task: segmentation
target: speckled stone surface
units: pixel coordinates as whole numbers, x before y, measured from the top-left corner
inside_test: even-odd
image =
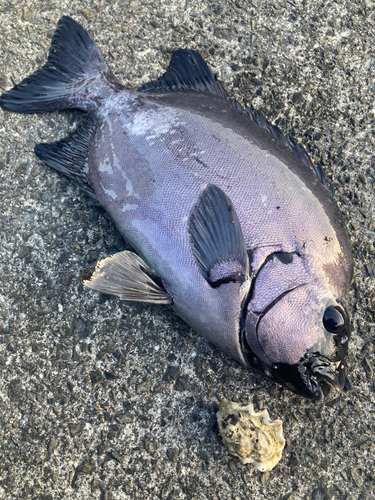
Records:
[[[234,97],[263,111],[269,120],[304,144],[312,157],[323,164],[349,228],[355,259],[355,274],[352,293],[354,327],[349,356],[351,388],[342,393],[329,392],[323,404],[306,401],[237,364],[194,333],[166,307],[130,305],[83,288],[79,277],[100,258],[127,247],[107,215],[71,182],[44,166],[33,154],[34,144],[60,139],[74,129],[82,116],[77,112],[59,112],[36,115],[18,115],[0,111],[0,500],[103,499],[184,499],[369,500],[375,498],[374,430],[375,194],[374,143],[375,54],[374,50],[375,2],[363,0],[235,0],[92,0],[2,0],[0,7],[0,89],[1,93],[45,63],[51,37],[61,15],[68,14],[88,28],[119,81],[135,87],[163,73],[173,49],[180,47],[199,49]],[[282,419],[287,443],[281,462],[269,473],[262,474],[230,457],[219,436],[215,416],[221,396],[246,404],[253,401],[256,410],[267,408],[272,419]]]

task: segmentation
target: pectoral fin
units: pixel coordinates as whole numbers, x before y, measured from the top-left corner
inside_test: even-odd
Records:
[[[210,185],[205,188],[190,215],[188,223],[188,227],[191,249],[200,270],[205,279],[214,287],[230,282],[244,282],[248,277],[249,262],[244,239],[240,224],[232,203],[222,190],[214,185]]]
[[[135,254],[129,251],[123,251],[110,256],[98,262],[94,271],[89,275],[84,277],[82,281],[84,285],[100,292],[117,296],[122,300],[137,302],[165,304],[171,304],[172,300],[161,284],[157,283],[157,279],[148,268],[141,258]]]

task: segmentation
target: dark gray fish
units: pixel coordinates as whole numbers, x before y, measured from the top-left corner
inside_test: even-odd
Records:
[[[48,61],[41,69],[1,96],[0,104],[4,109],[25,113],[77,108],[87,112],[83,122],[69,138],[55,143],[36,145],[35,152],[46,164],[72,178],[110,214],[120,232],[131,244],[138,254],[127,251],[105,258],[84,282],[88,287],[132,301],[168,304],[195,330],[244,365],[252,366],[298,393],[316,399],[324,397],[318,379],[325,379],[338,389],[343,388],[349,333],[348,302],[352,268],[351,250],[342,218],[321,168],[314,166],[303,148],[285,137],[256,111],[242,108],[228,96],[198,52],[191,50],[179,50],[173,55],[167,72],[157,80],[144,85],[139,91],[128,90],[117,82],[89,34],[70,17],[63,17],[53,38]]]

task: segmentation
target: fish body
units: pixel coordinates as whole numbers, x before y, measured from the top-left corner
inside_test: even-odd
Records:
[[[124,88],[115,79],[88,33],[70,18],[65,17],[59,22],[47,64],[0,98],[1,107],[18,112],[32,112],[79,107],[88,114],[73,136],[60,142],[36,146],[35,153],[50,166],[73,178],[110,214],[120,232],[137,253],[124,252],[105,259],[84,283],[92,288],[130,300],[171,304],[175,311],[195,330],[241,363],[257,368],[300,394],[318,399],[323,395],[317,379],[324,378],[338,388],[343,388],[345,358],[349,336],[348,299],[352,270],[351,250],[343,220],[321,170],[313,166],[303,149],[285,138],[255,111],[244,110],[227,95],[197,51],[179,50],[174,54],[166,74],[136,91]]]

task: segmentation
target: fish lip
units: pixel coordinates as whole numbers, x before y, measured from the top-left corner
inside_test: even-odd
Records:
[[[327,382],[338,391],[342,390],[345,384],[346,377],[345,370],[345,364],[342,360],[334,361],[318,353],[311,355],[305,356],[298,365],[298,371],[304,384],[309,390],[311,393],[310,398],[318,400],[324,400],[324,395],[319,383],[319,380],[323,380]]]
[[[303,374],[298,373],[298,365],[284,365],[284,376],[280,376],[279,370],[275,370],[275,366],[272,373],[273,379],[280,383],[299,396],[318,401],[322,401],[324,398],[324,394],[317,377],[308,372]],[[287,371],[289,367],[291,371]]]
[[[296,364],[290,365],[283,363],[274,364],[266,370],[274,380],[284,385],[297,394],[304,397],[318,401],[324,400],[324,394],[319,382],[323,380],[327,382],[338,391],[342,390],[345,384],[346,377],[345,368],[345,364],[342,360],[334,361],[317,353],[307,355]]]
[[[319,401],[324,400],[324,395],[320,385],[318,381],[318,376],[312,371],[304,366],[306,364],[303,362],[297,364],[297,370],[300,376],[300,379],[302,383],[302,387],[299,387],[300,390],[298,392],[302,394],[306,397]]]
[[[317,401],[322,401],[324,398],[324,394],[322,389],[316,377],[312,376],[311,375],[309,380],[311,387],[310,392],[304,396]]]
[[[342,390],[344,388],[346,377],[346,366],[343,360],[335,362],[323,356],[319,355],[317,356],[313,356],[309,361],[311,370],[318,378],[323,380],[327,382],[338,391]]]

